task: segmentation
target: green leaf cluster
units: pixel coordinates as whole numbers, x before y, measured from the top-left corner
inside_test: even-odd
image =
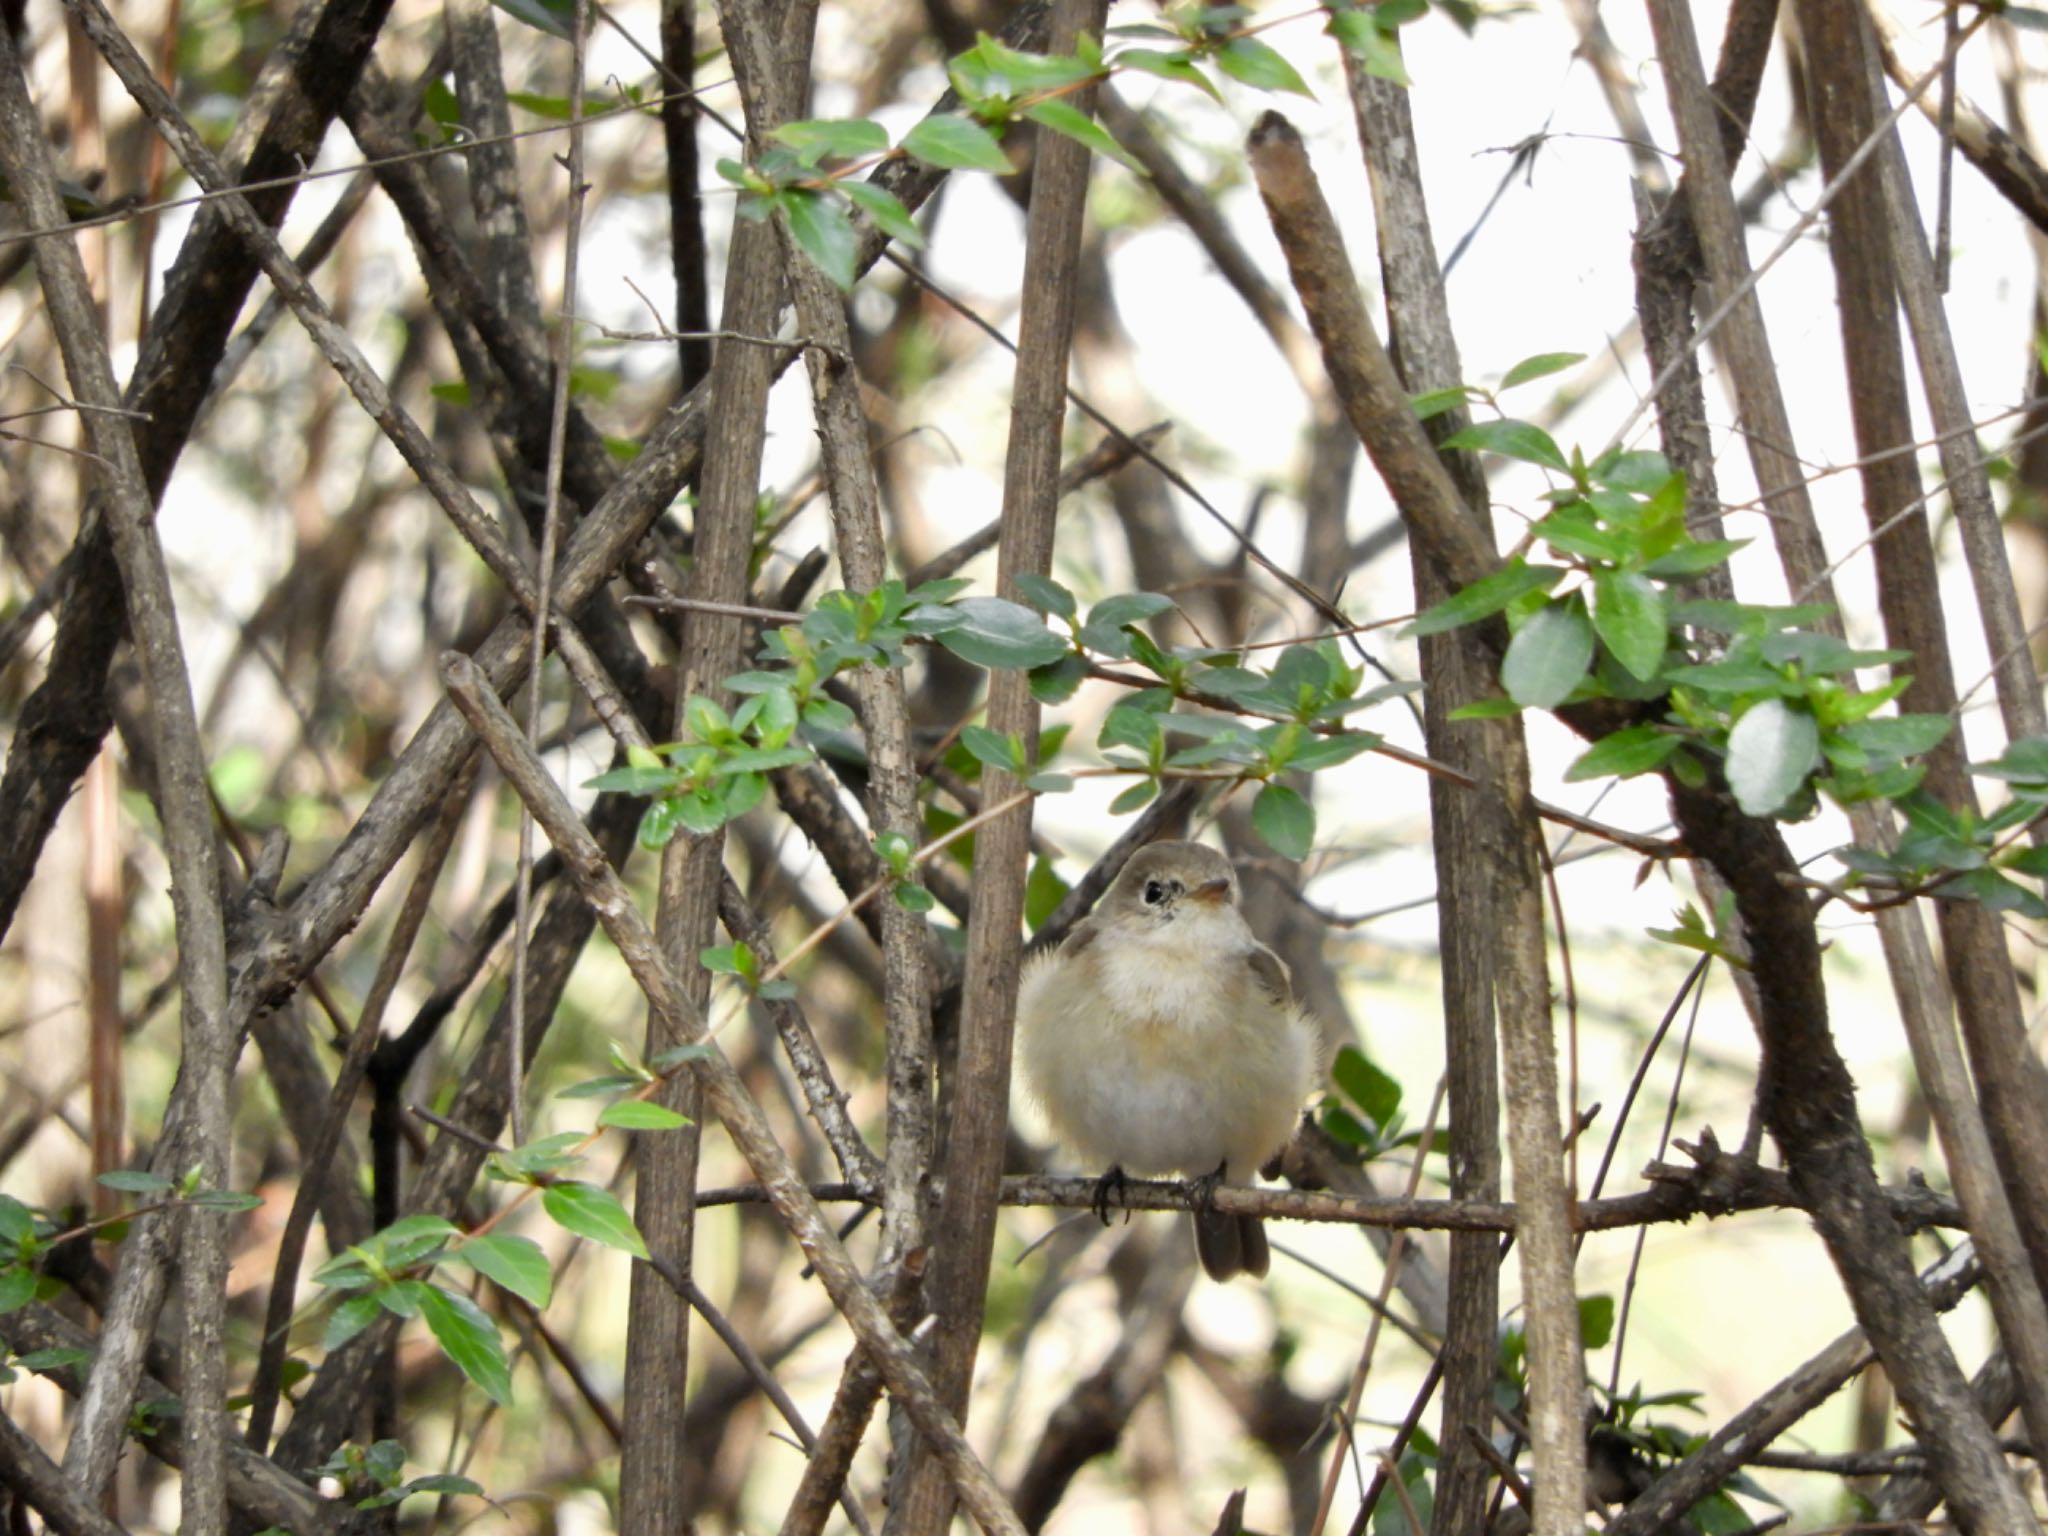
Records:
[[[1925,888],[1941,898],[1978,901],[1994,910],[2048,920],[2043,882],[2048,879],[2048,851],[2025,840],[2025,834],[2048,815],[2048,736],[2013,741],[1997,759],[1972,766],[1975,774],[2005,782],[2010,797],[2005,804],[1989,812],[1950,808],[1920,790],[1902,797],[1897,804],[1905,826],[1899,841],[1889,852],[1855,845],[1838,851],[1856,884],[1910,889]]]
[[[1402,1085],[1353,1046],[1346,1045],[1339,1049],[1330,1069],[1331,1092],[1324,1098],[1318,1118],[1322,1128],[1330,1137],[1357,1151],[1361,1164],[1393,1152],[1418,1147],[1423,1133],[1407,1130],[1400,1108],[1403,1095]],[[1448,1133],[1440,1130],[1433,1137],[1427,1151],[1449,1152]]]
[[[435,1281],[434,1272],[444,1262],[459,1262],[538,1310],[546,1308],[552,1294],[552,1270],[543,1251],[531,1238],[492,1231],[466,1233],[442,1216],[422,1212],[402,1218],[331,1258],[311,1277],[335,1299],[321,1340],[324,1350],[336,1351],[386,1312],[402,1320],[423,1319],[442,1352],[469,1380],[502,1406],[511,1402],[510,1360],[494,1319],[466,1292]],[[496,1180],[540,1187],[542,1209],[562,1228],[645,1260],[648,1252],[627,1211],[608,1190],[560,1176],[578,1164],[583,1137],[571,1132],[550,1136],[493,1157],[488,1172]]]
[[[713,973],[733,976],[758,995],[773,1002],[795,997],[795,985],[784,978],[765,981],[759,958],[752,947],[743,942],[736,942],[726,945],[705,948],[700,954],[700,962]]]
[[[986,34],[947,63],[948,76],[960,108],[926,116],[893,143],[885,126],[871,119],[818,119],[785,123],[772,133],[776,143],[749,163],[721,158],[716,172],[740,193],[739,214],[757,220],[780,218],[796,246],[843,291],[857,281],[860,240],[856,220],[863,215],[889,236],[921,248],[925,238],[901,201],[883,185],[853,176],[885,160],[909,158],[940,169],[1008,174],[1014,167],[1001,139],[1009,124],[1023,119],[1065,136],[1144,177],[1145,168],[1091,117],[1066,99],[1078,89],[1122,70],[1135,70],[1222,97],[1205,66],[1251,88],[1313,96],[1300,74],[1282,55],[1251,33],[1245,6],[1183,6],[1165,12],[1159,23],[1110,28],[1110,36],[1162,40],[1173,46],[1126,45],[1107,57],[1097,40],[1083,33],[1070,56],[1017,50]],[[1329,30],[1374,73],[1406,82],[1393,30],[1427,7],[1419,0],[1382,0],[1376,8],[1356,5],[1333,3]],[[557,31],[551,0],[498,0],[533,25]]]
[[[1843,805],[1908,794],[1923,776],[1917,759],[1948,735],[1946,716],[1876,714],[1910,685],[1902,675],[1871,691],[1855,690],[1853,672],[1906,660],[1904,652],[1859,650],[1808,625],[1825,612],[1690,598],[1687,586],[1724,563],[1746,541],[1694,538],[1685,526],[1686,482],[1655,452],[1611,452],[1589,465],[1530,423],[1499,419],[1462,429],[1445,444],[1514,457],[1566,476],[1569,484],[1549,494],[1550,509],[1530,530],[1550,559],[1520,555],[1417,618],[1411,632],[1428,635],[1501,614],[1511,630],[1499,677],[1508,702],[1486,701],[1460,712],[1466,718],[1608,698],[1665,705],[1658,717],[1611,733],[1591,746],[1566,772],[1572,781],[1664,771],[1696,786],[1706,781],[1702,756],[1716,759],[1739,805],[1747,814],[1796,820],[1812,813],[1820,793]]]
[[[1138,691],[1113,707],[1097,740],[1107,763],[1142,777],[1111,804],[1113,814],[1135,810],[1153,798],[1165,777],[1199,772],[1259,781],[1262,786],[1252,806],[1254,827],[1274,851],[1295,861],[1306,857],[1314,843],[1315,819],[1312,805],[1292,787],[1273,781],[1281,774],[1331,768],[1379,745],[1378,734],[1342,729],[1342,717],[1406,687],[1360,692],[1364,670],[1346,663],[1334,640],[1288,646],[1268,671],[1244,665],[1230,652],[1188,647],[1163,647],[1134,626],[1135,619],[1124,623],[1118,649],[1157,679],[1160,685]],[[1100,628],[1102,609],[1127,600],[1113,597],[1100,604],[1077,630],[1077,640]],[[1203,706],[1197,713],[1174,710],[1177,699]]]
[[[484,1495],[484,1489],[470,1478],[453,1474],[428,1474],[409,1479],[403,1477],[407,1456],[403,1444],[396,1440],[384,1438],[366,1447],[352,1442],[343,1444],[315,1471],[317,1475],[335,1478],[352,1494],[362,1494],[354,1500],[356,1509],[368,1511],[394,1506],[410,1496],[423,1493]]]

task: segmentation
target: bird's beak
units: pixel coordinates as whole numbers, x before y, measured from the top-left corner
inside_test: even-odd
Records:
[[[1219,878],[1204,883],[1194,888],[1189,894],[1195,900],[1211,907],[1225,903],[1229,900],[1230,882],[1227,878]]]

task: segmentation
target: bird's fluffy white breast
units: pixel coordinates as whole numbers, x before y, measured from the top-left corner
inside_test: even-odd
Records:
[[[1019,999],[1020,1051],[1026,1085],[1068,1145],[1097,1169],[1119,1164],[1132,1174],[1207,1173],[1226,1162],[1231,1180],[1249,1179],[1262,1161],[1284,1144],[1313,1081],[1317,1049],[1314,1026],[1292,1005],[1274,1005],[1249,978],[1249,957],[1255,942],[1236,910],[1187,913],[1159,931],[1105,935],[1077,954],[1046,957],[1025,973]]]

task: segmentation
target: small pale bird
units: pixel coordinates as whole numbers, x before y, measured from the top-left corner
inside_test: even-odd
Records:
[[[1322,1067],[1319,1031],[1293,1000],[1287,967],[1251,931],[1237,906],[1238,881],[1225,856],[1198,843],[1169,841],[1151,844],[1135,853],[1094,911],[1054,952],[1035,961],[1021,979],[1018,1009],[1019,1050],[1025,1084],[1063,1140],[1078,1154],[1105,1169],[1105,1187],[1127,1173],[1143,1176],[1185,1173],[1208,1185],[1246,1181],[1285,1144]],[[1270,1250],[1259,1218],[1196,1210],[1196,1249],[1206,1273],[1218,1280],[1268,1273]]]

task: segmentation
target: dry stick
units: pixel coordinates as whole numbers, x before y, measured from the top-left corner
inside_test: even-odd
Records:
[[[1030,813],[998,821],[977,839],[957,1063],[947,1135],[939,1244],[927,1293],[937,1321],[933,1343],[934,1382],[964,1422],[983,1321],[1006,1134],[1016,994],[1022,952],[1021,921],[1031,824]],[[997,594],[1017,601],[1019,576],[1050,570],[1081,232],[1092,153],[1064,134],[1040,140],[1032,181],[1005,477]],[[888,1528],[906,1536],[940,1536],[950,1525],[953,1497],[927,1456],[912,1452]],[[990,729],[1022,739],[1027,760],[1035,756],[1039,711],[1023,671],[1002,669],[991,675],[986,713]],[[1053,53],[1071,53],[1082,33],[1100,36],[1107,0],[1055,0],[1049,45]],[[1000,804],[1019,789],[1018,779],[1001,769],[988,769],[982,784],[985,804]],[[1068,103],[1084,114],[1092,109],[1092,91],[1083,88]]]
[[[1405,1228],[1397,1231],[1386,1254],[1378,1297],[1370,1303],[1371,1317],[1339,1416],[1338,1430],[1310,1529],[1311,1536],[1320,1536],[1328,1519],[1342,1473],[1354,1446],[1354,1435],[1360,1403],[1393,1287],[1405,1256],[1408,1234]],[[1412,1199],[1419,1186],[1426,1160],[1425,1149],[1431,1146],[1446,1093],[1445,1079],[1439,1080],[1404,1187],[1404,1197]]]
[[[1538,1472],[1537,1536],[1576,1536],[1582,1521],[1585,1470],[1581,1402],[1584,1368],[1572,1276],[1569,1191],[1563,1178],[1555,1054],[1548,1011],[1540,885],[1526,755],[1517,733],[1495,738],[1505,825],[1515,833],[1497,853],[1498,920],[1495,982],[1508,1096],[1510,1154],[1521,1200],[1518,1250],[1530,1317],[1531,1415]],[[1282,117],[1269,113],[1256,125],[1249,143],[1253,171],[1341,402],[1422,548],[1448,583],[1466,586],[1499,564],[1490,543],[1473,521],[1406,402],[1407,397],[1364,313],[1348,258],[1299,138]]]
[[[0,1414],[0,1483],[12,1490],[19,1503],[35,1509],[42,1516],[46,1529],[62,1536],[125,1536],[125,1530],[67,1482],[62,1470],[11,1417]]]
[[[2048,233],[2048,172],[2029,151],[1968,96],[1957,93],[1953,100],[1954,120],[1949,141],[2038,230]],[[1913,38],[1880,0],[1868,0],[1867,10],[1878,37],[1885,71],[1905,89],[1918,82],[1903,52],[1915,47]],[[1922,94],[1915,98],[1923,114],[1940,126],[1939,109]],[[1952,41],[1945,50],[1944,59],[1954,54]]]
[[[814,1454],[819,1441],[799,1408],[752,1345],[692,1279],[663,1273],[663,1277],[699,1313],[746,1373],[779,1412],[807,1454]],[[839,1504],[861,1536],[874,1536],[864,1511],[848,1490],[841,1488]]]
[[[671,260],[677,295],[674,312],[680,352],[680,391],[687,392],[708,374],[711,362],[710,329],[708,261],[699,170],[698,115],[690,99],[671,96],[660,107],[667,169]],[[697,49],[695,0],[662,0],[659,15],[659,38],[662,74],[687,89],[693,82]]]
[[[734,605],[748,598],[768,394],[787,354],[727,341],[715,347],[707,382],[711,398],[687,589],[691,598]],[[685,1522],[694,1451],[684,1438],[684,1395],[689,1313],[646,1272],[636,1270],[632,1282],[626,1393],[626,1447],[621,1470],[621,1529],[625,1536],[660,1536]],[[711,978],[696,959],[714,940],[725,843],[723,828],[703,837],[678,837],[662,851],[656,929],[665,959],[684,980],[694,1008],[704,1007]],[[699,1134],[694,1125],[650,1145],[641,1155],[635,1210],[655,1252],[687,1280],[691,1276]],[[751,334],[773,333],[781,305],[781,265],[776,237],[768,223],[735,220],[719,326]],[[767,86],[739,75],[748,97],[750,145],[758,153],[775,125],[795,115],[803,89],[783,83],[782,71],[807,79],[815,3],[772,8],[775,28]],[[692,696],[723,697],[723,680],[742,666],[747,626],[734,617],[699,611],[688,616],[678,660],[672,738],[685,735]],[[697,1078],[683,1074],[662,1090],[662,1103],[697,1120]],[[649,1055],[684,1041],[657,1009],[647,1024]]]
[[[1042,1528],[1086,1462],[1115,1448],[1137,1408],[1154,1391],[1175,1354],[1175,1342],[1196,1272],[1192,1257],[1183,1248],[1175,1257],[1156,1256],[1121,1309],[1123,1321],[1117,1340],[1098,1369],[1075,1383],[1064,1399],[1048,1413],[1044,1427],[1013,1487],[1019,1515],[1034,1531]]]
[[[1323,373],[1313,340],[1291,311],[1284,297],[1240,241],[1214,196],[1190,177],[1144,117],[1125,103],[1112,85],[1101,87],[1097,110],[1103,125],[1146,171],[1153,191],[1183,224],[1266,333],[1307,398],[1314,403],[1323,391]],[[1347,70],[1352,56],[1346,51]]]
[[[23,709],[0,798],[0,926],[4,929],[54,819],[112,723],[108,705],[109,665],[121,632],[119,576],[97,509],[88,509],[73,548],[74,575],[44,678]],[[163,301],[142,342],[124,403],[150,418],[138,431],[138,449],[151,494],[160,494],[179,453],[192,436],[202,380],[212,370],[255,275],[215,218],[197,216],[171,268]],[[288,34],[266,59],[229,147],[248,177],[298,168],[317,153],[337,95],[358,69],[384,19],[389,0],[325,0],[295,7]],[[259,200],[267,218],[282,219],[298,180],[296,175]],[[142,1279],[146,1272],[124,1251],[123,1270]],[[159,1272],[147,1314],[153,1320],[163,1281]],[[0,244],[35,238],[30,232],[0,236]],[[322,68],[308,71],[305,60],[316,51]]]
[[[1501,1150],[1497,1047],[1493,1005],[1495,848],[1514,836],[1502,798],[1488,789],[1464,789],[1433,775],[1429,782],[1431,835],[1439,881],[1438,926],[1451,1144],[1451,1195],[1494,1200],[1500,1196]],[[1347,83],[1377,211],[1375,226],[1391,343],[1410,394],[1456,387],[1464,380],[1419,167],[1409,92],[1401,86],[1366,73],[1346,50]],[[1487,1478],[1455,1426],[1486,1421],[1496,1372],[1501,1250],[1494,1240],[1469,1235],[1449,1242],[1445,1335],[1438,1361],[1445,1380],[1434,1507],[1440,1530],[1476,1531],[1484,1520]],[[1464,772],[1476,787],[1502,778],[1492,745],[1519,724],[1456,723],[1451,713],[1496,691],[1494,652],[1481,628],[1423,637],[1419,645],[1427,750],[1432,757]],[[1486,480],[1473,453],[1457,451],[1442,455],[1471,519],[1490,544],[1493,534]],[[1409,547],[1419,607],[1448,598],[1453,587],[1416,545]],[[1431,423],[1437,441],[1469,423],[1462,405]]]
[[[354,1424],[380,1358],[398,1331],[397,1318],[381,1319],[356,1340],[328,1356],[276,1445],[274,1457],[280,1464],[300,1471],[319,1466]],[[583,954],[597,920],[577,890],[558,880],[553,897],[536,928],[529,982],[529,1016],[548,1018],[578,957]],[[502,1061],[509,1048],[509,1004],[500,1001],[448,1105],[449,1119],[494,1133],[506,1117],[505,1091],[510,1075]],[[456,1210],[471,1191],[486,1154],[453,1135],[441,1138],[426,1153],[408,1196],[407,1209],[445,1214]],[[624,861],[638,817],[631,799],[604,794],[590,810],[590,830],[609,857]],[[424,1045],[458,993],[447,993],[438,1012],[431,1001],[394,1049],[391,1070],[397,1073]],[[509,892],[496,906],[509,917]],[[529,1050],[539,1042],[530,1035]]]
[[[451,699],[533,813],[667,1030],[679,1039],[710,1047],[692,1066],[704,1097],[726,1128],[862,1346],[878,1361],[889,1390],[906,1408],[975,1520],[987,1531],[1021,1532],[1013,1514],[927,1379],[910,1344],[891,1325],[775,1138],[772,1129],[716,1043],[707,1039],[703,1016],[660,949],[626,889],[542,763],[532,754],[480,668],[466,656],[450,652],[441,659],[441,673]]]
[[[104,513],[127,597],[129,626],[142,662],[158,767],[158,806],[171,873],[182,1000],[180,1072],[172,1095],[186,1106],[185,1135],[178,1153],[180,1168],[196,1167],[205,1188],[226,1187],[230,1138],[229,1087],[238,1041],[227,1015],[226,939],[206,768],[169,580],[154,528],[153,505],[76,246],[68,233],[57,233],[35,244],[38,272],[73,394],[88,407],[83,424],[99,464]],[[219,1530],[226,1522],[224,1288],[227,1269],[226,1218],[194,1209],[181,1218],[179,1271],[183,1304],[186,1465],[182,1497],[186,1523],[196,1530]],[[97,1500],[107,1487],[126,1428],[143,1340],[137,1336],[112,1339],[93,1378],[94,1394],[75,1429],[65,1472],[84,1499]],[[62,232],[66,219],[38,121],[10,37],[0,40],[0,156],[31,227]]]
[[[225,221],[241,236],[323,355],[493,573],[501,579],[530,616],[543,611],[535,583],[488,516],[407,412],[398,406],[356,343],[334,320],[325,303],[243,197],[233,193],[231,179],[150,75],[146,65],[98,0],[66,0],[71,11],[143,111],[164,136],[196,182],[225,194],[217,205]],[[548,621],[567,629],[570,603]]]
[[[271,1461],[232,1439],[227,1446],[227,1483],[232,1506],[255,1526],[278,1526],[304,1536],[340,1536],[343,1524],[334,1505]],[[94,1336],[47,1305],[35,1303],[0,1316],[0,1339],[14,1355],[49,1349],[77,1350],[93,1356]],[[137,1438],[150,1454],[172,1466],[182,1465],[182,1442],[171,1419],[171,1426]],[[141,1396],[146,1400],[175,1399],[177,1394],[167,1385],[146,1375],[137,1378]],[[79,1373],[68,1367],[39,1372],[71,1395],[80,1393]]]
[[[584,178],[584,64],[588,18],[585,0],[578,0],[571,6],[568,149],[564,167],[570,180],[566,200],[560,315],[553,340],[553,382],[541,532],[536,560],[536,615],[545,614],[550,606],[558,532],[563,513],[562,492],[575,338],[574,331],[583,211],[589,188]],[[533,854],[531,817],[522,810],[519,820],[515,900],[510,1069],[510,1130],[515,1145],[526,1140],[523,1077],[525,1019],[523,1006]],[[535,623],[527,667],[526,731],[529,744],[538,746],[547,626]],[[512,262],[499,264],[504,276],[529,273],[523,248]],[[486,11],[482,24],[495,40],[495,25]]]
[[[2040,1361],[2043,1341],[2040,1292],[1955,1039],[1918,912],[1899,906],[1878,913],[1880,932],[1910,1048],[1962,1204],[1971,1216],[2002,1335]],[[1723,341],[1759,483],[1785,486],[1771,521],[1789,586],[1796,592],[1810,587],[1826,603],[1834,594],[1824,577],[1825,557],[1803,479],[1790,447],[1793,437],[1760,314],[1751,295],[1731,310]],[[1721,159],[1719,130],[1700,70],[1688,9],[1674,0],[1653,0],[1651,15],[1687,160],[1690,207],[1714,291],[1740,292],[1744,272],[1744,245]],[[1892,837],[1889,821],[1865,805],[1850,812],[1859,841],[1886,848]],[[2033,1381],[2048,1393],[2048,1377],[2036,1370]],[[1839,621],[1830,616],[1824,623],[1839,634]]]
[[[2010,1292],[1998,1312],[2000,1327],[2020,1334],[2011,1341],[2022,1378],[2032,1378],[2026,1413],[2037,1440],[2048,1434],[2048,1308],[2039,1295],[2048,1278],[2048,1074],[2030,1047],[2016,981],[1997,917],[1977,902],[1935,901],[1957,1010],[2003,1183],[2011,1191],[2020,1233],[2034,1258],[2035,1289]],[[1899,327],[1882,159],[1846,186],[1831,215],[1829,252],[1835,271],[1852,416],[1859,451],[1867,455],[1913,437]],[[1957,704],[1930,530],[1922,509],[1889,530],[1875,544],[1879,601],[1888,641],[1913,653],[1912,679],[1901,697],[1901,709],[1951,713]],[[1863,134],[1874,133],[1896,155],[1895,134],[1877,124],[1882,96],[1866,24],[1858,8],[1815,6],[1802,2],[1800,13],[1811,46],[1818,137],[1824,166],[1840,167]],[[1898,458],[1867,464],[1861,473],[1867,517],[1874,528],[1915,502],[1921,486],[1915,462]],[[1975,797],[1960,743],[1953,734],[1926,754],[1928,791],[1958,813],[1974,813]],[[1953,1499],[1965,1470],[1947,1459],[1953,1453],[1936,1439],[1933,1452]],[[1918,334],[1924,352],[1937,344],[1940,317],[1924,312]]]
[[[781,1536],[820,1536],[854,1457],[859,1450],[882,1387],[882,1377],[872,1357],[857,1347],[847,1360],[818,1442],[812,1449],[780,1529]],[[897,1272],[882,1301],[891,1316],[913,1307],[921,1276],[907,1268]]]
[[[1751,1459],[1878,1358],[1865,1333],[1852,1328],[1790,1373],[1716,1431],[1703,1445],[1661,1476],[1608,1522],[1604,1536],[1648,1536],[1666,1529]],[[1978,1274],[1969,1243],[1964,1243],[1919,1279],[1920,1288],[1931,1308],[1945,1312],[1967,1294]]]
[[[474,781],[477,759],[451,786],[441,814],[423,843],[416,873],[379,958],[379,964],[333,1084],[326,1113],[315,1140],[304,1149],[301,1178],[286,1221],[273,1271],[245,1439],[259,1453],[267,1449],[279,1393],[298,1273],[316,1204],[331,1173],[329,1165],[348,1123],[349,1112],[382,1032],[382,1019],[430,906],[433,890],[460,827]]]
[[[2000,522],[1982,456],[1976,450],[1976,432],[1930,253],[1897,132],[1891,131],[1879,161],[1891,240],[1893,273],[1913,337],[1947,488],[1958,524],[1995,678],[2003,722],[2010,741],[2048,733],[2048,722]],[[1884,88],[1876,59],[1870,59],[1872,99],[1883,99]]]
[[[1723,1153],[1696,1167],[1651,1165],[1652,1187],[1629,1195],[1582,1200],[1574,1207],[1573,1232],[1609,1231],[1766,1209],[1809,1210],[1814,1202],[1783,1174]],[[1501,1234],[1515,1233],[1520,1216],[1516,1203],[1496,1200],[1438,1199],[1345,1194],[1324,1190],[1219,1186],[1211,1202],[1220,1213],[1371,1227]],[[1012,1175],[1002,1179],[999,1202],[1006,1207],[1092,1210],[1098,1195],[1096,1178],[1064,1175]],[[1921,1185],[1881,1188],[1879,1197],[1889,1218],[1909,1231],[1935,1226],[1962,1229],[1964,1222],[1959,1208]],[[1184,1182],[1133,1180],[1103,1197],[1112,1210],[1185,1212],[1195,1208]],[[875,1204],[876,1191],[852,1181],[809,1185],[814,1199]],[[761,1203],[769,1196],[757,1186],[737,1186],[704,1192],[703,1204]]]
[[[801,1007],[794,999],[761,999],[781,1040],[792,1069],[843,1176],[851,1186],[870,1193],[880,1188],[882,1168],[849,1117],[846,1094],[835,1082],[829,1064]],[[767,970],[779,969],[769,925],[747,900],[730,874],[721,877],[719,917],[732,938],[749,946]],[[699,1204],[706,1203],[700,1191]]]
[[[1690,344],[1694,350],[1716,335],[1730,315],[1741,307],[1752,303],[1754,288],[1764,275],[1803,238],[1881,143],[1874,133],[1863,140],[1760,264],[1737,287],[1718,295],[1717,307],[1700,324]],[[1609,448],[1623,444],[1645,411],[1652,407],[1683,363],[1675,358],[1655,379],[1612,435]],[[1905,98],[1886,118],[1883,127],[1890,128],[1941,76],[1942,66],[1938,65],[1908,87]],[[1990,13],[1980,13],[1950,44],[1951,55],[1981,26]]]
[[[881,1247],[877,1262],[886,1270],[915,1262],[926,1246],[925,1184],[934,1156],[930,935],[924,918],[893,899],[879,905],[884,974],[886,1118]],[[799,331],[820,343],[805,353],[840,566],[847,589],[866,592],[882,586],[889,572],[869,423],[862,408],[844,299],[826,275],[799,250],[779,221]],[[919,780],[903,673],[894,667],[863,666],[856,677],[870,774],[869,825],[915,848],[924,838],[917,796]],[[763,77],[771,67],[770,39],[758,8],[726,4],[720,10],[740,81]],[[899,1328],[912,1319],[897,1315]]]

